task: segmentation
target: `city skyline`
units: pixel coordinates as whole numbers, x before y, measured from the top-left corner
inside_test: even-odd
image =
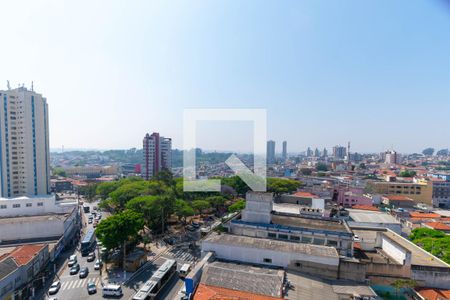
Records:
[[[45,95],[52,107],[50,147],[113,149],[139,148],[142,134],[151,129],[173,138],[174,148],[182,147],[182,109],[195,107],[266,108],[268,117],[268,139],[289,141],[289,149],[301,151],[311,145],[320,149],[351,140],[355,152],[380,152],[393,147],[400,152],[417,152],[426,147],[449,148],[450,132],[431,128],[445,128],[449,109],[447,80],[450,76],[450,62],[447,58],[450,44],[446,30],[450,24],[450,11],[443,1],[406,1],[377,3],[306,1],[301,3],[239,2],[204,2],[190,5],[180,2],[136,2],[126,5],[116,2],[91,4],[89,10],[69,2],[8,2],[3,9],[9,13],[0,20],[0,33],[13,47],[5,47],[0,62],[2,66],[0,88],[5,90],[7,79],[13,88],[24,83],[29,88],[34,80],[35,90]],[[238,139],[229,144],[217,145],[199,144],[201,148],[218,150],[230,148],[238,152],[250,152]],[[431,113],[424,114],[423,106],[430,108]],[[403,130],[403,126],[413,126],[414,130]]]

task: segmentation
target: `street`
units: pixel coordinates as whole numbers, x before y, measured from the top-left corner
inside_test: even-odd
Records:
[[[45,299],[50,299],[54,298],[61,299],[74,299],[78,300],[87,299],[105,299],[102,296],[102,286],[110,282],[116,282],[121,283],[123,294],[122,299],[131,299],[139,289],[167,259],[176,259],[178,270],[183,264],[187,263],[194,265],[201,255],[199,249],[192,250],[186,245],[171,246],[165,245],[162,241],[161,252],[153,257],[153,261],[149,263],[144,267],[133,275],[129,273],[127,280],[123,280],[123,272],[118,271],[109,273],[110,279],[103,266],[102,277],[99,270],[94,270],[95,261],[98,257],[98,248],[95,252],[97,258],[91,262],[87,262],[87,257],[82,257],[79,245],[73,250],[64,254],[64,257],[68,257],[74,253],[77,257],[78,262],[81,268],[88,267],[89,273],[86,278],[79,278],[79,274],[70,275],[70,266],[69,268],[67,259],[58,271],[58,276],[53,280],[60,280],[61,286],[58,292],[54,295],[47,295],[48,288],[45,291]],[[156,299],[175,299],[184,282],[178,277],[177,273],[170,280],[164,287]],[[82,222],[87,225],[83,229],[82,238],[88,230],[93,228],[92,224],[88,224],[88,217],[89,213],[82,212]],[[98,292],[89,296],[87,289],[87,284],[91,282],[95,283]],[[94,211],[93,207],[98,205],[98,202],[89,203],[85,202],[90,208],[90,212]],[[102,212],[102,219],[108,216],[108,213]]]

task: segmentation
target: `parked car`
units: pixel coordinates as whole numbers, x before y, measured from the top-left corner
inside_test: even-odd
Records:
[[[96,286],[94,282],[88,282],[87,286],[87,290],[89,295],[91,294],[95,294],[97,291]]]
[[[77,263],[71,267],[70,271],[70,275],[74,275],[78,273],[80,270],[80,265]]]
[[[97,259],[94,265],[94,269],[97,270],[99,270],[100,269],[102,265],[102,261],[99,259]]]
[[[92,218],[89,218],[88,220],[88,224],[92,224],[93,223]]]
[[[90,252],[87,257],[87,261],[90,262],[94,261],[96,257],[95,252]]]
[[[75,255],[71,255],[69,258],[68,266],[70,267],[74,266],[77,262],[77,256]]]
[[[84,267],[82,268],[81,269],[79,274],[79,278],[86,278],[88,276],[89,272],[89,271],[88,267]]]
[[[48,293],[49,295],[53,295],[57,293],[59,290],[61,286],[61,282],[60,281],[56,281],[54,282],[53,282],[49,289]]]

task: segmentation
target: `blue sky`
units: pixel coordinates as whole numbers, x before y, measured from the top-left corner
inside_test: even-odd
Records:
[[[434,0],[376,1],[119,1],[19,1],[1,4],[0,30],[2,49],[0,57],[0,88],[6,88],[6,80],[10,80],[12,87],[24,82],[28,87],[33,79],[36,90],[48,98],[50,113],[51,147],[108,149],[140,147],[145,132],[159,131],[162,135],[172,137],[175,147],[182,146],[182,114],[184,108],[266,108],[268,116],[268,138],[277,141],[277,151],[281,151],[281,140],[287,140],[289,152],[303,151],[309,146],[323,148],[352,141],[353,150],[362,152],[379,151],[392,147],[402,152],[420,151],[425,147],[450,148],[450,6],[447,1]],[[247,151],[251,149],[251,126],[243,121],[242,127],[230,124],[207,126],[201,130],[208,138],[199,138],[199,146],[208,149]]]

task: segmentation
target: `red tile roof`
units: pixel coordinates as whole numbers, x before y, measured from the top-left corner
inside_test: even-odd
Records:
[[[194,295],[194,300],[267,300],[282,299],[279,298],[251,293],[249,292],[233,290],[220,287],[210,286],[200,283]]]
[[[373,211],[378,211],[380,210],[376,207],[368,205],[355,205],[351,207],[354,209],[366,210]]]
[[[435,213],[428,213],[414,212],[410,212],[409,214],[411,218],[434,218],[439,219],[440,217],[440,215]]]
[[[430,227],[433,229],[438,230],[446,231],[450,231],[450,226],[446,224],[439,222],[428,222],[424,224],[425,226]]]
[[[300,191],[293,194],[295,196],[309,198],[320,198],[316,195],[308,192],[304,192]]]
[[[9,254],[9,257],[11,257],[15,260],[18,265],[25,265],[29,263],[46,245],[44,244],[32,244],[28,245],[25,245],[17,247]]]
[[[421,296],[427,300],[437,300],[450,299],[450,290],[444,290],[428,288],[422,288],[420,289],[416,289]]]

